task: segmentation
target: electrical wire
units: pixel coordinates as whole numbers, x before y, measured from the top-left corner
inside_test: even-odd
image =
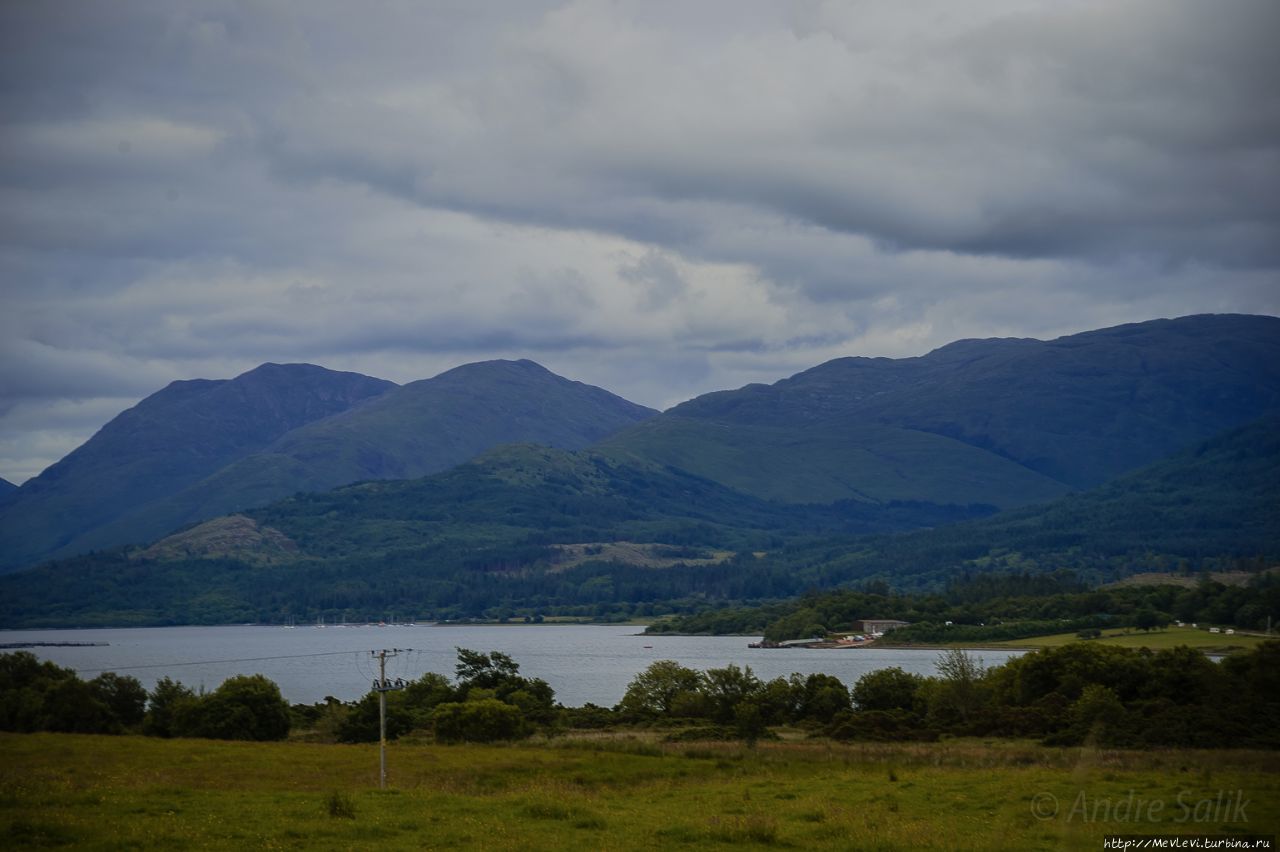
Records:
[[[349,650],[342,651],[246,658],[209,660],[111,667],[107,668],[75,669],[79,673],[114,672],[118,671],[186,666],[211,665],[229,663],[252,662],[348,655],[354,653]],[[354,652],[360,654],[365,652]]]

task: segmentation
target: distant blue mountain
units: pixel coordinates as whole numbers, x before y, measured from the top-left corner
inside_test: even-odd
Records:
[[[288,431],[313,420],[332,415],[395,387],[393,383],[353,373],[341,373],[306,364],[265,364],[234,379],[176,381],[114,418],[80,447],[19,488],[0,509],[0,564],[9,569],[54,554],[71,554],[106,542],[85,543],[95,530],[133,510],[158,503],[234,461],[263,448]]]
[[[502,443],[528,442],[575,450],[656,413],[600,389],[559,377],[531,361],[492,361],[462,366],[434,378],[400,386],[384,380],[307,365],[265,365],[231,380],[175,382],[114,419],[82,446],[16,491],[0,508],[0,568],[12,570],[39,560],[158,538],[184,525],[300,492],[323,490],[358,480],[412,477],[443,470]]]
[[[1091,487],[1280,408],[1280,317],[1203,315],[1125,325],[1044,341],[1029,339],[961,340],[916,358],[840,358],[775,383],[705,394],[610,438],[597,448],[613,457],[670,464],[755,495],[792,502],[923,500],[945,503],[987,502],[1003,508],[1048,500],[1071,490]]]

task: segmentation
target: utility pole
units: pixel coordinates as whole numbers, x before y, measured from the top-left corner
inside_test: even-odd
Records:
[[[406,684],[402,679],[398,678],[393,682],[386,677],[386,659],[396,657],[401,651],[412,650],[395,648],[369,652],[379,660],[379,678],[373,681],[373,690],[379,693],[380,733],[380,789],[385,789],[387,776],[386,769],[386,692],[404,689]]]

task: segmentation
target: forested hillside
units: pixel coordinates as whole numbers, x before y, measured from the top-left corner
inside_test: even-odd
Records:
[[[882,531],[945,523],[989,513],[990,507],[937,506],[917,503],[873,505],[852,501],[818,507],[771,503],[673,469],[619,464],[598,455],[512,445],[446,472],[417,480],[362,483],[328,492],[299,495],[244,514],[249,523],[210,522],[145,548],[123,549],[64,561],[1,579],[3,621],[46,624],[127,621],[175,623],[259,620],[316,610],[377,615],[389,608],[402,612],[476,615],[496,607],[529,609],[582,605],[611,612],[618,604],[679,598],[693,592],[740,597],[791,592],[742,567],[758,560],[752,554],[816,536]],[[587,549],[617,541],[641,542],[677,566],[686,558],[699,568],[656,571],[640,565],[567,557],[560,546],[583,543]],[[732,589],[740,581],[753,587]]]
[[[123,550],[70,560],[0,580],[0,624],[176,623],[279,620],[289,616],[380,617],[392,610],[421,617],[520,616],[554,612],[596,616],[649,615],[726,603],[790,597],[811,589],[878,580],[896,589],[937,589],[958,576],[989,571],[1043,573],[1069,568],[1088,583],[1155,569],[1196,571],[1280,557],[1280,530],[1274,510],[1280,499],[1280,418],[1270,417],[1092,491],[1038,507],[977,520],[965,520],[990,509],[907,503],[872,505],[857,501],[806,506],[765,501],[677,470],[622,464],[603,456],[530,447],[506,448],[444,473],[412,481],[369,482],[321,494],[300,495],[251,512],[237,534],[216,525],[196,528],[149,549]],[[639,542],[648,559],[628,559],[611,542]],[[924,523],[937,528],[894,533]]]

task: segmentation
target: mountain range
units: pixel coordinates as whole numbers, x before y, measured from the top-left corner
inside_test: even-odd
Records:
[[[108,546],[152,542],[180,527],[240,510],[252,524],[222,520],[221,536],[240,550],[208,549],[208,529],[151,552],[150,560],[209,558],[288,563],[457,547],[478,551],[574,544],[559,509],[577,505],[582,545],[624,537],[679,546],[765,549],[802,536],[861,534],[945,523],[995,511],[1054,501],[1280,409],[1280,318],[1227,315],[1151,321],[1045,341],[1013,339],[959,341],[914,359],[842,358],[778,382],[707,394],[659,414],[602,390],[562,378],[529,361],[475,363],[406,386],[307,365],[265,365],[233,380],[177,382],[120,415],[84,445],[0,503],[0,554],[7,569]],[[376,495],[397,505],[391,517],[340,525],[307,519],[311,510],[351,518]],[[526,450],[490,452],[514,442],[592,453],[549,457],[531,469]],[[368,480],[409,480],[431,474],[417,485],[356,486],[325,496],[327,488]],[[386,524],[395,518],[415,518],[416,528]],[[612,470],[601,483],[587,470]],[[286,544],[261,528],[282,530]],[[488,451],[476,465],[455,466]],[[452,503],[432,502],[442,492]]]
[[[768,502],[671,468],[618,463],[593,451],[571,452],[529,445],[505,446],[453,469],[416,480],[372,481],[290,498],[245,513],[214,519],[145,547],[91,554],[0,577],[0,625],[8,627],[85,626],[378,619],[393,611],[422,618],[533,616],[542,612],[625,617],[784,597],[853,582],[881,580],[898,589],[938,588],[962,573],[1070,571],[1095,583],[1150,569],[1193,571],[1268,565],[1280,552],[1280,415],[1271,415],[1089,491],[975,521],[945,507],[932,507],[936,528],[904,532],[926,507],[849,501],[825,506]]]
[[[306,365],[264,365],[231,380],[175,382],[112,420],[84,445],[19,489],[0,511],[0,565],[11,570],[36,559],[155,539],[181,526],[302,491],[322,490],[364,479],[416,477],[446,469],[499,444],[524,441],[577,449],[622,427],[657,414],[600,389],[562,378],[529,361],[493,361],[463,366],[430,379],[399,386],[388,381]]]
[[[916,358],[841,358],[776,383],[706,394],[603,442],[605,451],[668,463],[761,496],[793,501],[925,499],[941,502],[987,502],[1003,508],[1046,500],[1076,489],[1091,487],[1280,407],[1280,318],[1213,314],[1120,326],[1046,341],[1026,339],[962,340]]]
[[[19,488],[0,510],[0,563],[9,568],[52,555],[65,555],[167,532],[171,528],[126,530],[123,537],[97,534],[99,530],[129,512],[155,506],[235,460],[266,447],[283,434],[307,422],[344,410],[395,387],[392,383],[352,373],[338,373],[313,366],[266,364],[233,380],[191,380],[172,383],[111,420],[87,442]]]

